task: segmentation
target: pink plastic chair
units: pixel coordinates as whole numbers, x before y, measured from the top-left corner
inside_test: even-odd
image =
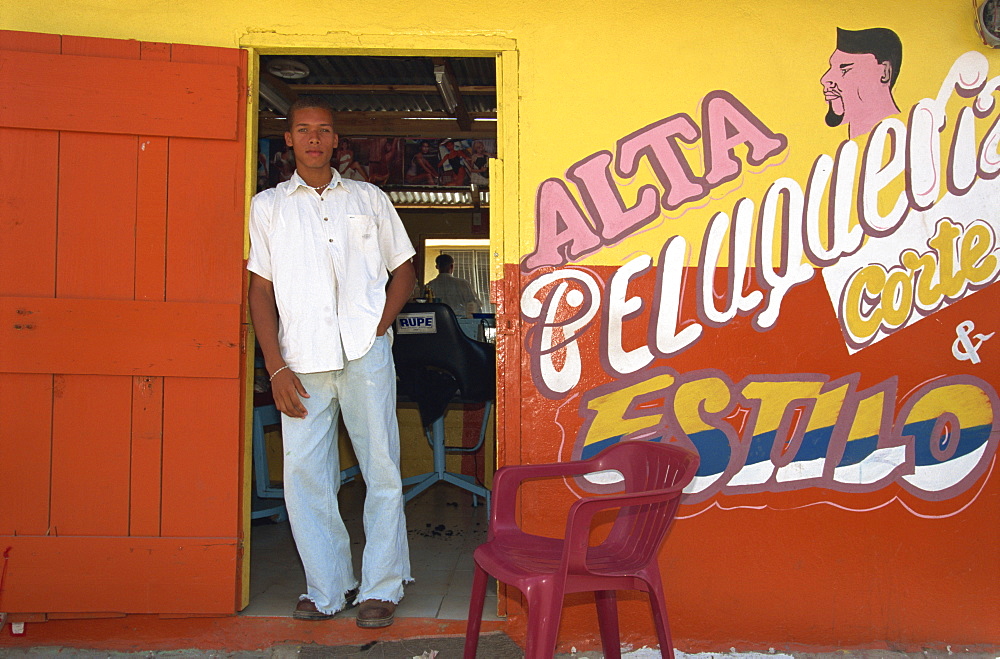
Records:
[[[693,479],[699,462],[697,455],[674,445],[637,440],[619,442],[592,458],[578,462],[503,467],[494,477],[493,504],[487,540],[474,551],[475,569],[464,654],[465,659],[475,659],[488,575],[518,588],[526,596],[528,615],[526,659],[548,659],[554,655],[564,595],[571,592],[594,591],[605,658],[620,659],[616,590],[640,590],[648,593],[663,657],[674,657],[657,559],[658,551],[673,521],[684,487]],[[516,496],[519,485],[526,479],[574,476],[615,469],[624,477],[613,494],[587,496],[573,503],[569,511],[563,540],[524,533],[515,522]],[[593,516],[611,508],[618,511],[607,539],[593,547],[588,543]]]

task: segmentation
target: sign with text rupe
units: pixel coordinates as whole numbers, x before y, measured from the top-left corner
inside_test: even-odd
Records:
[[[396,322],[398,333],[401,334],[436,333],[435,313],[431,312],[417,312],[415,313],[402,313],[398,315]]]

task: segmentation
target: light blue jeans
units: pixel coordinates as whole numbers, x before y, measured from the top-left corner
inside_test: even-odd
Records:
[[[340,466],[338,444],[338,418],[341,411],[367,488],[363,519],[366,538],[358,602],[370,599],[398,602],[403,594],[403,583],[412,581],[399,464],[399,432],[396,414],[396,380],[389,339],[382,335],[362,358],[346,362],[342,370],[297,375],[311,397],[301,399],[308,412],[305,420],[282,416],[284,459],[284,497],[296,546],[306,572],[307,592],[301,597],[311,599],[320,611],[333,614],[346,606],[344,594],[358,585],[352,566],[350,539],[339,510]]]

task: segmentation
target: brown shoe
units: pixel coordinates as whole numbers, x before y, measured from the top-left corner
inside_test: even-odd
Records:
[[[362,602],[356,618],[356,625],[363,628],[377,628],[389,626],[393,623],[396,604],[386,601],[369,599]]]
[[[314,602],[309,599],[300,599],[293,611],[292,617],[301,620],[309,620],[314,621],[327,620],[333,618],[333,614],[328,614],[318,610]]]
[[[295,619],[316,621],[321,620],[325,620],[333,618],[335,614],[327,614],[318,610],[314,602],[309,599],[301,599],[297,604],[292,615]],[[345,594],[345,604],[342,610],[347,610],[357,606],[354,602],[358,595],[358,589],[354,588]]]

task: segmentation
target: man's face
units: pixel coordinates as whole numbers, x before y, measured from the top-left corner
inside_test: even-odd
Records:
[[[829,105],[827,124],[834,127],[845,121],[849,124],[866,113],[866,108],[888,84],[888,65],[878,62],[873,54],[850,54],[836,49],[829,59],[830,66],[821,79],[825,97]]]
[[[292,131],[284,133],[286,144],[293,149],[297,168],[304,171],[311,170],[317,172],[329,169],[334,150],[338,143],[338,136],[333,130],[333,117],[326,109],[307,107],[295,111],[292,120]]]

